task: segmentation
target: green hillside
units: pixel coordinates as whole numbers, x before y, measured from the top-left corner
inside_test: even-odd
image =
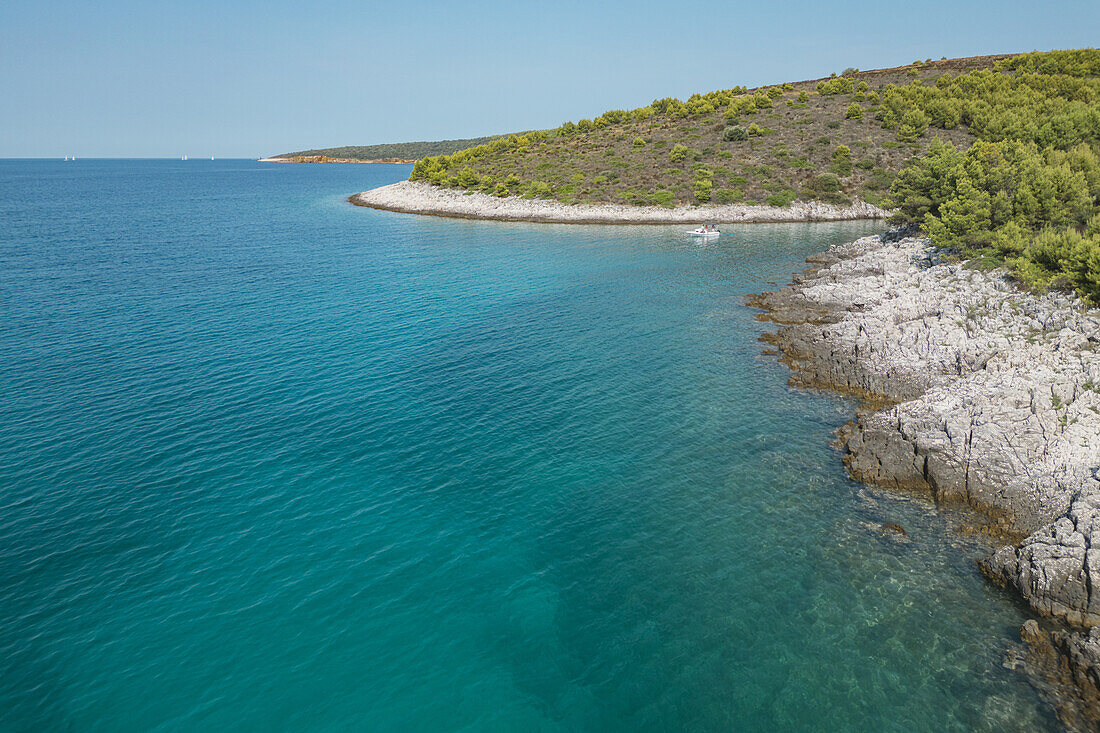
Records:
[[[990,262],[1007,261],[1024,281],[1037,286],[1064,285],[1100,301],[1100,51],[1084,50],[919,61],[904,67],[864,72],[851,69],[824,79],[753,89],[740,87],[692,96],[689,100],[661,99],[634,110],[616,110],[553,129],[508,136],[456,153],[419,159],[410,179],[494,194],[549,198],[566,203],[605,202],[668,206],[738,202],[788,205],[796,199],[841,203],[859,199],[898,210],[896,220],[920,223],[938,244]]]
[[[272,156],[281,158],[320,156],[358,160],[381,160],[395,158],[414,160],[429,156],[443,155],[491,142],[502,136],[486,136],[476,138],[449,140],[412,142],[363,146],[348,146],[300,151]]]
[[[1000,56],[915,63],[909,67],[865,72],[847,70],[841,76],[753,89],[739,87],[690,97],[686,102],[663,98],[636,110],[615,110],[554,129],[505,138],[455,155],[422,160],[412,179],[500,194],[534,195],[567,202],[608,202],[672,206],[706,202],[786,203],[798,197],[840,202],[855,197],[880,202],[894,174],[909,157],[926,149],[932,137],[939,136],[965,146],[974,139],[965,127],[956,126],[902,139],[876,119],[886,87],[917,81],[931,85],[940,75],[991,67]]]

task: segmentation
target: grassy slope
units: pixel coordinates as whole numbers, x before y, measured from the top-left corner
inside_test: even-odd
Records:
[[[794,197],[841,201],[857,198],[878,204],[895,174],[911,156],[923,153],[936,136],[964,147],[974,139],[964,126],[949,130],[931,128],[914,143],[898,143],[896,133],[873,118],[877,107],[862,93],[819,95],[816,79],[789,85],[771,108],[739,115],[740,126],[755,124],[775,132],[743,141],[723,141],[723,132],[729,124],[725,108],[688,117],[662,114],[566,136],[552,130],[543,140],[524,149],[494,151],[463,164],[480,176],[489,176],[514,191],[530,193],[530,183],[550,184],[538,194],[568,203],[593,202],[675,205],[694,204],[699,200],[693,187],[702,166],[710,170],[715,202],[757,202]],[[906,84],[917,78],[929,84],[945,73],[955,74],[990,67],[1003,56],[985,56],[920,63],[896,68],[846,74],[854,83],[867,82],[868,94],[881,91],[887,84]],[[840,176],[841,191],[825,195],[815,190],[814,178],[833,169],[832,156],[839,145],[849,146],[854,166],[850,174]],[[693,149],[687,160],[674,164],[670,159],[671,148],[678,143]],[[847,107],[855,101],[865,109],[863,119],[846,119]],[[464,186],[452,180],[449,185],[494,191],[483,183]],[[804,103],[798,101],[802,91],[809,97]],[[636,146],[635,137],[646,142]]]
[[[313,156],[324,156],[334,158],[345,158],[359,160],[373,160],[395,158],[413,160],[428,156],[448,154],[460,150],[490,142],[501,136],[488,136],[468,139],[398,143],[366,146],[348,146],[309,150],[282,154],[272,157]]]

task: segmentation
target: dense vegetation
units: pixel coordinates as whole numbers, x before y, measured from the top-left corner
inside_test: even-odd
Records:
[[[460,150],[488,143],[501,136],[488,136],[476,138],[465,139],[384,144],[368,146],[348,146],[310,150],[282,154],[273,157],[290,157],[299,156],[303,157],[318,156],[359,160],[381,160],[397,158],[407,160],[414,160],[429,156],[445,155]]]
[[[417,161],[411,179],[493,194],[551,198],[567,203],[607,202],[669,206],[737,202],[788,205],[796,199],[843,203],[857,198],[897,210],[895,220],[919,223],[940,246],[956,249],[961,256],[1009,264],[1021,279],[1032,286],[1069,286],[1100,304],[1100,50],[1084,50],[918,62],[905,67],[864,73],[853,69],[818,80],[750,90],[740,87],[692,96],[686,102],[666,97],[634,110],[616,110],[548,130],[503,137],[475,147]]]
[[[905,119],[926,121],[931,126],[966,125],[979,140],[965,151],[939,141],[900,171],[891,187],[888,204],[897,210],[895,220],[920,223],[937,245],[957,250],[961,256],[995,264],[1006,262],[1021,280],[1034,287],[1068,287],[1100,304],[1100,50],[1082,50],[1027,54],[999,62],[993,70],[939,79],[934,86],[908,85],[886,91],[883,121],[904,133]]]

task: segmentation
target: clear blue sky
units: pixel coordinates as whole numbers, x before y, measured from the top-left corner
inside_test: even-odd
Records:
[[[0,4],[0,157],[77,156],[89,157],[256,156],[312,147],[465,137],[552,126],[614,108],[632,108],[664,96],[684,97],[698,91],[818,77],[853,66],[865,69],[903,64],[920,58],[1091,46],[1100,41],[1100,1],[1088,0],[973,2],[856,0],[842,4],[802,0],[786,2],[612,2],[561,0],[550,2],[339,2],[238,1],[3,0]]]

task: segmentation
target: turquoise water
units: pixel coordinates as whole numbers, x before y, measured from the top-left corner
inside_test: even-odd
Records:
[[[406,177],[407,166],[296,166],[237,161],[0,161],[0,730],[147,730],[1028,730],[1052,725],[1027,683],[1000,662],[1024,615],[1008,596],[982,582],[972,562],[978,552],[921,502],[861,499],[827,442],[853,406],[840,398],[788,390],[786,370],[760,353],[760,326],[739,298],[789,278],[807,254],[877,229],[868,223],[731,227],[721,241],[700,247],[674,227],[569,227],[420,218],[351,207],[346,194]],[[859,524],[886,520],[906,525],[913,542],[900,544]]]

